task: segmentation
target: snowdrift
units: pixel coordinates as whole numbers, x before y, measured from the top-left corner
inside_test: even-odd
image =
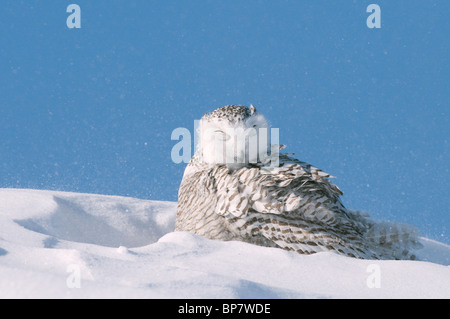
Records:
[[[240,242],[219,242],[186,233],[174,232],[176,203],[144,200],[122,197],[33,190],[0,189],[0,298],[450,298],[450,246],[422,237],[423,249],[419,252],[420,261],[379,261],[354,259],[329,252],[306,256],[273,248],[260,247]]]

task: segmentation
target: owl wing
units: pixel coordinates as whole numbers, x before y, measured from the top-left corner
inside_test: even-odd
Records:
[[[239,235],[246,241],[257,243],[267,246],[274,246],[303,253],[312,253],[320,251],[336,250],[347,255],[364,258],[377,258],[365,245],[362,236],[366,229],[365,218],[354,218],[354,214],[349,213],[339,200],[342,193],[338,187],[329,180],[332,176],[315,167],[285,155],[280,155],[280,167],[273,168],[265,166],[246,167],[230,172],[226,166],[217,167],[214,173],[217,190],[217,199],[215,212],[226,219],[230,231]]]
[[[218,167],[214,173],[217,181],[217,203],[216,212],[223,216],[230,214],[236,217],[244,217],[252,211],[263,214],[283,215],[332,224],[348,217],[346,209],[342,204],[339,197],[342,193],[340,189],[328,179],[332,176],[306,163],[298,161],[287,156],[282,156],[279,167],[273,168],[265,166],[261,167],[245,167],[230,173],[225,166]]]

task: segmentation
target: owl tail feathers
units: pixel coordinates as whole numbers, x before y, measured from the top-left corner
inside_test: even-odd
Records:
[[[420,242],[420,234],[417,228],[409,224],[383,221],[377,222],[366,217],[369,217],[358,212],[350,212],[365,225],[367,230],[364,236],[370,244],[374,252],[382,259],[413,260],[417,259],[415,252],[424,247]]]

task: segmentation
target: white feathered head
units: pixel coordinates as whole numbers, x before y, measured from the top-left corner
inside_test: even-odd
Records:
[[[237,166],[260,162],[267,157],[270,150],[270,143],[269,124],[263,115],[257,111],[253,104],[249,107],[238,105],[228,105],[206,114],[201,118],[198,129],[198,142],[196,153],[201,162],[212,164],[225,164],[230,166],[237,165]]]

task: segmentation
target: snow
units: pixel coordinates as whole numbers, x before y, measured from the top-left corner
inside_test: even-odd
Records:
[[[302,255],[274,248],[261,247],[240,242],[222,242],[209,240],[189,233],[173,232],[177,203],[145,200],[124,197],[34,190],[0,189],[0,298],[450,298],[450,246],[422,237],[423,248],[419,255],[421,261],[388,261],[360,260],[342,256],[329,252],[310,255]]]

